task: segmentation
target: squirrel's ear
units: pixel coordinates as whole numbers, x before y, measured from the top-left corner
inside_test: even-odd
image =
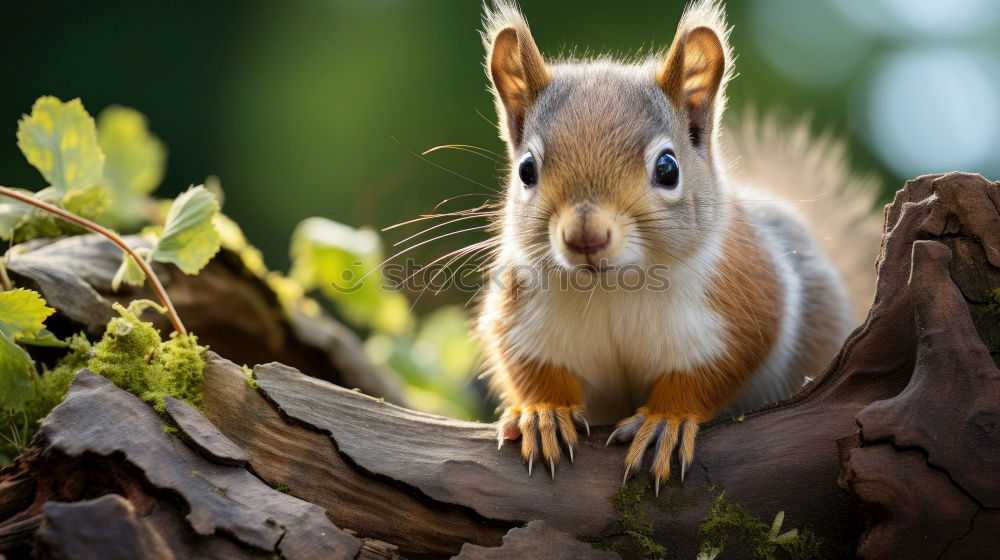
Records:
[[[710,145],[717,130],[725,104],[725,83],[731,75],[731,51],[727,41],[729,32],[720,5],[714,1],[701,1],[690,6],[685,11],[678,26],[678,30],[667,56],[657,71],[656,80],[679,114],[687,116],[691,141],[697,147]]]
[[[532,37],[526,22],[517,8],[506,2],[498,2],[492,10],[487,7],[484,22],[483,38],[487,48],[486,64],[495,95],[504,138],[512,147],[522,141],[524,123],[539,94],[551,82],[551,75]]]

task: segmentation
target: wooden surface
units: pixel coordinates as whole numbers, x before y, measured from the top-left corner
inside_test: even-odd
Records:
[[[539,557],[615,557],[597,549],[608,546],[626,558],[637,557],[622,516],[608,500],[621,486],[622,447],[605,448],[606,426],[583,438],[574,464],[561,465],[554,480],[540,467],[530,479],[514,445],[497,451],[492,426],[457,421],[409,410],[335,385],[276,362],[255,366],[252,389],[241,366],[212,352],[205,374],[205,418],[191,408],[170,404],[181,437],[164,434],[159,417],[143,403],[88,372],[79,374],[66,401],[47,419],[28,452],[0,474],[0,553],[15,557],[42,541],[46,502],[78,502],[117,493],[129,506],[115,509],[120,529],[138,540],[148,525],[177,557],[258,557],[271,550],[284,557],[429,558],[501,558],[533,552]],[[673,479],[655,500],[649,490],[639,496],[655,541],[664,545],[670,558],[694,558],[698,550],[698,529],[719,492],[766,522],[784,510],[784,528],[810,529],[822,540],[826,558],[983,558],[996,554],[1000,532],[1000,379],[992,296],[1000,287],[1000,186],[975,175],[949,174],[911,180],[886,210],[887,225],[878,263],[879,285],[867,320],[854,331],[824,373],[798,393],[739,418],[722,418],[701,429],[695,463],[683,485]],[[753,548],[732,536],[720,558],[752,558]]]
[[[278,552],[285,558],[354,558],[360,547],[359,540],[341,531],[328,520],[322,508],[273,489],[243,468],[210,462],[188,448],[177,437],[166,434],[161,419],[146,403],[85,369],[76,375],[67,398],[45,419],[30,451],[0,475],[0,494],[17,479],[33,478],[35,490],[30,504],[6,518],[0,526],[0,535],[8,524],[42,513],[45,528],[46,504],[58,501],[71,502],[106,494],[121,494],[139,516],[149,520],[158,520],[157,514],[171,516],[182,510],[182,521],[194,538],[182,544],[169,529],[157,534],[174,548],[194,552],[196,557],[211,550]],[[211,542],[220,539],[227,541],[224,545]]]

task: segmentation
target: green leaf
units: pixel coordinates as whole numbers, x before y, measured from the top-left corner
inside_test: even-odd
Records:
[[[0,293],[0,334],[14,341],[23,336],[34,336],[44,329],[44,320],[56,310],[45,305],[45,300],[35,291],[19,288]]]
[[[385,280],[377,269],[382,255],[381,242],[377,234],[369,228],[355,228],[324,218],[313,217],[302,221],[293,232],[290,251],[293,263],[289,275],[307,290],[320,288],[327,297],[337,303],[340,310],[349,321],[358,325],[371,326],[390,332],[399,332],[412,328],[412,318],[405,297],[384,287]]]
[[[782,510],[776,514],[771,527],[769,534],[769,538],[773,539],[777,537],[780,531],[784,518],[784,511]]]
[[[478,359],[477,345],[469,343],[469,316],[463,307],[457,305],[443,306],[422,319],[415,341],[415,348],[433,358],[436,362],[435,375],[445,376],[453,380],[456,386],[461,386],[468,379]]]
[[[771,541],[783,545],[788,544],[792,542],[798,538],[798,529],[792,529],[775,537],[771,538]]]
[[[0,293],[0,403],[13,402],[28,395],[32,387],[34,367],[31,359],[25,350],[15,343],[19,340],[36,336],[44,330],[44,320],[55,311],[46,306],[45,302],[37,292],[20,288]]]
[[[21,338],[19,342],[27,345],[43,347],[53,347],[64,348],[69,346],[69,343],[59,339],[50,331],[46,329],[43,329],[33,336],[25,336]]]
[[[52,237],[69,234],[78,234],[86,231],[83,227],[60,218],[48,212],[18,201],[0,196],[0,239],[12,239],[15,244],[37,238]],[[63,207],[63,197],[55,187],[48,187],[35,193],[21,189],[17,190],[38,200]],[[100,194],[90,192],[90,186],[72,192],[65,197],[88,206],[92,203],[99,203]],[[8,200],[13,204],[7,205],[3,203]]]
[[[33,105],[31,114],[23,116],[19,123],[17,134],[18,145],[28,162],[38,169],[46,180],[61,193],[88,186],[98,181],[102,175],[105,157],[98,144],[95,123],[78,98],[65,103],[52,96],[42,96]]]
[[[94,184],[89,186],[81,188],[68,192],[63,200],[63,204],[66,210],[73,213],[86,218],[94,218],[98,216],[108,208],[111,204],[112,199],[110,188],[103,184]]]
[[[8,404],[23,399],[29,395],[33,385],[33,363],[27,352],[8,337],[0,335],[0,403]]]
[[[130,286],[142,286],[145,282],[146,278],[145,274],[132,256],[127,253],[123,253],[123,258],[121,263],[112,280],[112,291],[117,291],[123,283]],[[140,248],[135,250],[141,257],[145,257],[148,253],[148,249]]]
[[[164,176],[166,161],[166,148],[161,140],[149,132],[147,120],[143,114],[133,109],[120,106],[111,106],[102,111],[97,119],[97,131],[99,144],[107,157],[102,181],[109,187],[111,194],[111,205],[99,217],[99,222],[122,228],[133,229],[141,224],[149,195],[158,187]]]
[[[374,275],[377,284],[378,276],[370,271],[380,263],[382,251],[381,242],[377,234],[369,228],[355,228],[325,218],[314,217],[303,220],[292,233],[290,252],[293,262],[291,277],[303,284],[306,290],[321,287],[332,290],[336,293],[351,292],[363,276],[366,280]],[[336,287],[328,286],[331,282],[336,283]]]
[[[119,196],[125,193],[147,195],[153,192],[163,179],[166,160],[166,148],[161,140],[149,132],[147,118],[141,113],[131,108],[114,105],[103,110],[97,118],[97,132],[99,144],[106,157],[106,164],[104,170],[104,179]]]
[[[213,218],[219,209],[218,203],[214,196],[201,185],[190,188],[175,199],[168,212],[162,234],[157,245],[152,254],[154,260],[176,264],[185,274],[196,274],[220,249],[220,236],[213,223]]]
[[[0,239],[6,240],[10,240],[13,235],[15,230],[33,211],[33,207],[20,201],[6,197],[0,197]],[[21,189],[14,189],[31,196],[32,192]]]

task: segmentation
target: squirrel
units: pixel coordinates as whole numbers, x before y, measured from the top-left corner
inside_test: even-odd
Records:
[[[521,11],[509,0],[496,0],[485,9],[482,36],[487,52],[486,65],[511,166],[510,176],[496,225],[500,239],[475,324],[491,384],[506,406],[497,424],[498,446],[517,438],[530,475],[535,460],[546,462],[554,479],[563,444],[571,462],[581,429],[590,432],[588,421],[617,424],[607,443],[630,442],[625,458],[623,483],[641,468],[644,455],[651,450],[655,492],[670,477],[672,456],[677,450],[681,482],[693,459],[699,426],[725,411],[747,411],[790,394],[823,368],[839,349],[860,315],[874,291],[874,253],[882,226],[873,211],[878,184],[848,172],[843,145],[830,138],[810,138],[807,122],[790,129],[750,117],[744,125],[724,132],[729,146],[742,156],[734,159],[722,144],[726,84],[733,75],[733,56],[723,7],[718,0],[698,0],[685,7],[669,51],[636,61],[601,58],[555,62],[542,57]]]

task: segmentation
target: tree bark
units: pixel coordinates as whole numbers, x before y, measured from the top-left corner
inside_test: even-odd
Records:
[[[792,396],[737,418],[720,418],[701,429],[695,463],[683,484],[673,480],[655,499],[650,489],[632,494],[638,505],[627,510],[609,498],[620,490],[624,448],[603,446],[609,428],[598,427],[582,440],[574,464],[560,464],[554,480],[541,468],[530,479],[514,445],[497,450],[492,426],[452,420],[410,410],[332,384],[276,362],[254,367],[252,388],[241,366],[215,353],[206,368],[204,416],[175,402],[168,408],[181,436],[163,435],[156,416],[135,399],[88,372],[79,374],[67,399],[45,421],[29,452],[0,474],[0,554],[60,544],[74,535],[51,535],[61,525],[45,502],[75,502],[117,493],[128,503],[112,507],[130,542],[154,542],[157,535],[175,556],[210,545],[227,554],[251,556],[269,551],[285,556],[324,549],[345,558],[494,558],[509,557],[604,558],[637,556],[635,515],[650,523],[646,536],[664,546],[670,558],[695,558],[701,545],[699,530],[720,493],[768,524],[782,510],[785,529],[811,530],[820,540],[823,557],[975,558],[992,556],[1000,545],[1000,375],[997,368],[1000,289],[1000,186],[975,175],[952,173],[910,180],[886,209],[877,291],[866,321],[852,333],[825,372]],[[733,531],[720,558],[754,558],[754,545]],[[141,435],[132,425],[143,414]],[[157,442],[144,449],[135,438]]]

